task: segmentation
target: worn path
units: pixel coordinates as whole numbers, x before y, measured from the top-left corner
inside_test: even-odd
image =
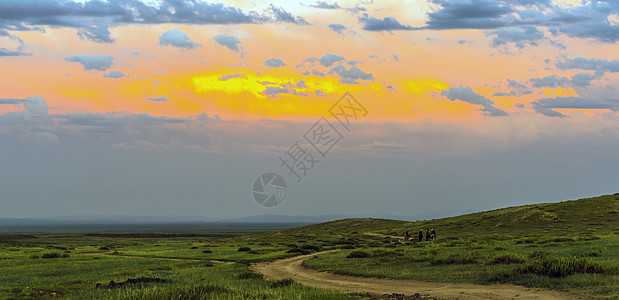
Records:
[[[390,294],[395,293],[409,295],[419,294],[423,296],[454,299],[584,299],[574,295],[541,289],[506,284],[486,285],[428,282],[412,280],[402,280],[342,275],[319,271],[302,266],[303,261],[314,256],[334,251],[332,250],[256,264],[251,265],[251,269],[256,272],[264,274],[268,279],[275,280],[291,278],[302,284],[318,288],[343,292],[368,292],[372,294]]]

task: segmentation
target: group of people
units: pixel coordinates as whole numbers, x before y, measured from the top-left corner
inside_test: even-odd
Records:
[[[426,231],[425,238],[426,236],[426,241],[435,240],[436,238],[436,233],[434,229],[429,229]],[[423,240],[423,235],[424,237],[423,230],[420,230],[418,234],[418,238],[420,242]],[[405,240],[409,240],[411,237],[411,236],[408,231],[405,234],[404,238]]]

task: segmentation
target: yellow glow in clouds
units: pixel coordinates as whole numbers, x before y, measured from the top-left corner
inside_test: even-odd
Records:
[[[248,116],[247,112],[255,117],[314,116],[323,114],[328,110],[329,104],[325,98],[320,96],[327,94],[339,94],[345,91],[338,83],[336,78],[316,78],[312,76],[301,78],[288,75],[258,74],[247,72],[248,73],[222,74],[223,73],[193,76],[192,79],[196,92],[201,93],[218,92],[228,96],[212,98],[219,111],[228,111],[232,113]],[[254,97],[242,96],[243,93],[251,93]]]
[[[265,92],[269,87],[273,89],[279,88],[293,90],[299,93],[303,93],[314,94],[314,91],[319,90],[326,94],[332,93],[340,90],[333,79],[316,80],[311,78],[301,80],[297,78],[289,77],[276,76],[268,74],[264,75],[257,75],[252,73],[246,74],[237,73],[232,75],[218,74],[213,74],[196,76],[192,78],[195,87],[197,92],[221,91],[231,95],[249,92],[259,98],[264,98],[267,96]],[[302,80],[304,84],[299,84]]]
[[[423,79],[421,80],[407,81],[405,85],[407,89],[417,94],[421,94],[432,91],[439,92],[446,89],[450,88],[449,84],[436,80],[429,80]]]

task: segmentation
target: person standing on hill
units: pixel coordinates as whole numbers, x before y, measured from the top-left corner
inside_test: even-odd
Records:
[[[434,229],[431,229],[431,236],[432,240],[435,240],[436,238],[436,234]]]
[[[430,239],[430,232],[429,228],[426,232],[426,241],[429,241]]]
[[[419,241],[420,243],[423,239],[423,232],[421,228],[418,235]]]

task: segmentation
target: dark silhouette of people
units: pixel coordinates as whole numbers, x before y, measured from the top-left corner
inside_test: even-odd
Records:
[[[404,238],[405,240],[409,240],[410,239],[410,235],[408,231],[406,231]]]
[[[432,240],[435,240],[436,238],[436,234],[434,229],[431,229],[431,236]]]
[[[420,230],[418,235],[419,241],[420,243],[423,239],[423,234],[422,230]]]
[[[429,241],[431,236],[430,234],[430,230],[428,229],[426,232],[426,241]]]

